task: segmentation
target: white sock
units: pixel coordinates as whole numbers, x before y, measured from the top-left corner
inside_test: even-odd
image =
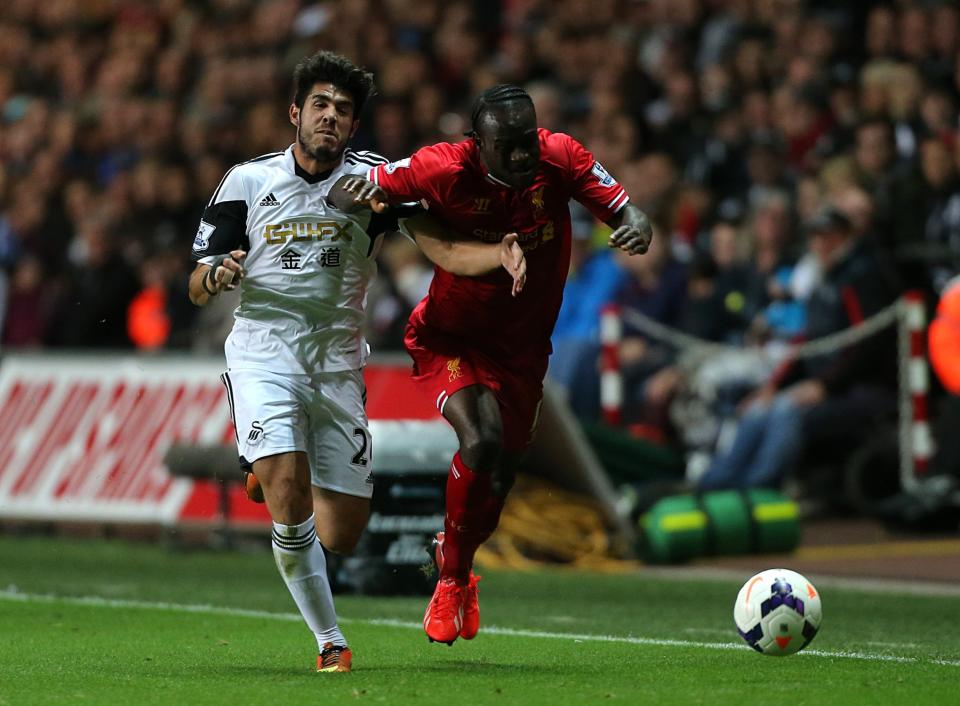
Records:
[[[324,552],[317,538],[314,515],[298,525],[289,525],[273,522],[272,546],[277,567],[310,630],[316,635],[319,651],[328,642],[342,646],[347,644],[337,625],[337,619],[332,594],[328,580]]]

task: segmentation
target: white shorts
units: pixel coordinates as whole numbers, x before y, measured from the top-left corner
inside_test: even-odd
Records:
[[[227,390],[242,465],[251,466],[258,459],[286,452],[301,451],[307,454],[313,486],[360,497],[371,497],[373,489],[371,437],[365,407],[366,392],[362,369],[306,375],[276,373],[255,369],[232,369],[223,374],[221,379]]]

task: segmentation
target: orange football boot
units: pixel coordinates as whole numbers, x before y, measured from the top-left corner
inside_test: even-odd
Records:
[[[262,487],[253,472],[249,471],[244,471],[245,475],[245,485],[247,497],[253,502],[262,504],[265,503],[264,493]]]
[[[352,651],[347,647],[335,645],[329,642],[324,644],[323,648],[317,658],[317,672],[351,672]]]

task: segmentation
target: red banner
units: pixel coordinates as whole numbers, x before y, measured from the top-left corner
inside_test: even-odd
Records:
[[[163,456],[171,443],[234,444],[234,436],[225,392],[218,379],[224,365],[215,359],[184,357],[159,358],[8,355],[0,365],[0,517],[31,519],[174,524],[180,520],[209,521],[217,518],[219,489],[215,483],[172,478],[163,463]],[[368,412],[372,420],[382,420],[380,426],[406,421],[438,431],[446,426],[432,405],[413,388],[406,364],[367,368]],[[231,493],[231,520],[267,522],[265,509],[248,501],[237,487]],[[375,445],[378,422],[372,421]]]

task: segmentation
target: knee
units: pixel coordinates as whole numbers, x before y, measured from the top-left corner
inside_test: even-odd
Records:
[[[480,428],[476,433],[463,441],[460,446],[460,454],[466,464],[475,471],[483,473],[490,473],[499,467],[503,450],[501,436],[498,430]]]
[[[309,492],[303,488],[293,478],[282,478],[275,480],[270,489],[272,495],[282,507],[292,508],[302,505],[306,505],[310,498]]]

